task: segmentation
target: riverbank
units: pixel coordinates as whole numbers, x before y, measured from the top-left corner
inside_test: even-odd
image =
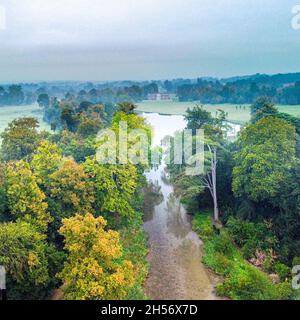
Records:
[[[249,263],[243,256],[241,251],[235,244],[230,234],[229,230],[225,227],[220,234],[216,234],[212,227],[211,217],[212,213],[208,211],[197,214],[193,217],[193,228],[204,241],[204,251],[202,260],[204,264],[223,279],[216,287],[216,291],[218,295],[227,297],[234,300],[286,300],[293,299],[298,295],[296,291],[291,288],[291,279],[274,279],[274,274],[271,275]]]

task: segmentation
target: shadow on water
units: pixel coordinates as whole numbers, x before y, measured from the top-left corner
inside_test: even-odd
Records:
[[[148,186],[143,190],[145,195],[145,197],[143,209],[144,216],[143,217],[144,222],[151,221],[153,218],[154,208],[163,202],[163,196],[161,192],[161,187],[157,184],[150,182]]]

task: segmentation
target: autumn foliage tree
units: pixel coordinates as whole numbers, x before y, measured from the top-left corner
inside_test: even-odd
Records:
[[[36,226],[40,231],[45,232],[51,220],[51,217],[47,210],[48,206],[45,195],[39,187],[37,183],[37,179],[34,175],[28,163],[22,160],[15,163],[7,163],[5,175],[6,174],[5,186],[8,205],[10,213],[13,217],[22,221],[26,221],[31,224]]]
[[[65,160],[59,169],[49,176],[49,183],[47,192],[49,195],[48,201],[51,207],[51,211],[56,217],[63,218],[69,217],[77,213],[82,212],[86,213],[92,211],[92,204],[94,201],[94,197],[92,185],[88,180],[88,176],[84,171],[83,167],[72,160]]]
[[[106,222],[103,217],[94,218],[90,213],[83,216],[79,215],[68,219],[63,219],[63,225],[60,230],[61,235],[65,236],[65,248],[69,254],[63,270],[59,275],[65,285],[65,299],[78,300],[107,300],[122,299],[126,298],[127,292],[133,284],[133,267],[131,262],[124,260],[118,232],[110,230],[105,231]]]
[[[50,282],[49,267],[47,256],[47,245],[45,241],[45,236],[38,232],[35,227],[23,221],[17,221],[19,222],[0,223],[0,264],[5,266],[7,273],[7,281],[9,298],[14,299],[19,299],[42,298],[42,293]]]
[[[45,185],[49,184],[49,176],[56,171],[59,167],[62,161],[62,157],[61,152],[57,146],[57,145],[53,144],[46,140],[43,140],[39,145],[36,152],[34,154],[32,159],[31,164],[32,169],[40,184]]]
[[[68,106],[58,104],[54,119],[60,129],[66,129],[54,135],[38,132],[38,122],[32,118],[24,118],[13,121],[3,134],[2,158],[5,162],[0,163],[0,265],[4,265],[8,273],[9,299],[40,299],[52,297],[53,291],[63,284],[66,299],[90,300],[131,298],[142,291],[142,283],[147,271],[140,276],[139,271],[139,259],[145,258],[146,250],[142,252],[134,269],[131,261],[135,262],[135,249],[125,245],[123,250],[125,222],[131,233],[134,231],[129,225],[139,229],[143,222],[137,221],[136,206],[137,191],[140,185],[143,168],[132,164],[118,165],[102,165],[96,161],[97,144],[95,135],[99,129],[107,124],[103,106],[88,106],[78,112],[69,95]],[[114,119],[113,130],[118,131],[120,121],[128,121],[128,131],[144,127],[149,135],[151,131],[143,118],[131,113],[119,112]],[[141,240],[130,236],[130,241],[137,242],[137,247],[144,238],[141,231]],[[121,240],[118,232],[109,229],[119,230],[123,236]],[[141,263],[146,271],[146,261]],[[134,277],[140,277],[138,281]]]

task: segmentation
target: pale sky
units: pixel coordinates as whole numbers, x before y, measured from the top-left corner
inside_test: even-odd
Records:
[[[135,80],[175,78],[180,77],[216,76],[221,77],[257,73],[300,72],[300,30],[295,30],[291,27],[292,7],[300,2],[296,0],[133,0],[0,0],[0,81],[67,80],[120,80],[131,79]],[[7,22],[4,30],[3,16]]]

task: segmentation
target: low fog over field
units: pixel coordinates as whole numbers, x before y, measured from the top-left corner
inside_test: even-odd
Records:
[[[45,130],[49,129],[49,125],[46,124],[43,120],[43,113],[41,109],[39,108],[38,104],[32,104],[34,105],[10,106],[6,106],[8,107],[1,106],[0,109],[0,134],[4,131],[8,124],[9,123],[15,119],[21,117],[32,117],[36,118],[39,122],[40,126],[40,129]]]

